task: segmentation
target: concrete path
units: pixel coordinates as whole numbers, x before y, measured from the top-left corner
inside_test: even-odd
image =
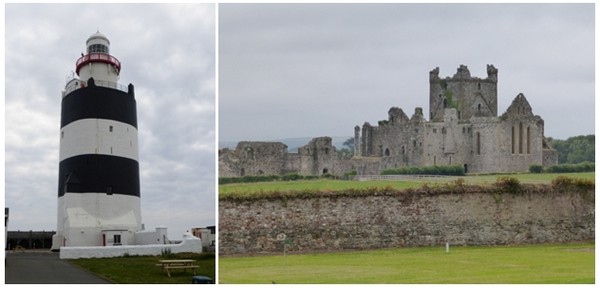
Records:
[[[34,252],[28,251],[26,252],[6,252],[5,269],[5,283],[8,284],[110,284],[110,282],[92,274],[63,260],[59,260],[59,254],[45,251],[38,251]]]

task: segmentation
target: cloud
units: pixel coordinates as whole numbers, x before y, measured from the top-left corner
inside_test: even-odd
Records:
[[[56,230],[56,214],[61,91],[77,60],[85,48],[85,39],[98,30],[111,40],[111,54],[119,59],[123,65],[119,84],[133,83],[135,87],[138,116],[139,157],[142,193],[142,218],[148,229],[161,225],[167,225],[171,239],[180,239],[182,233],[192,228],[215,224],[214,170],[215,113],[214,4],[6,4],[6,133],[6,204],[11,210],[10,230]]]
[[[503,112],[518,93],[523,92],[533,106],[534,112],[546,119],[546,136],[561,138],[577,135],[572,133],[593,133],[594,69],[594,15],[591,4],[306,4],[222,4],[219,8],[219,58],[220,139],[225,141],[266,140],[299,137],[336,136],[353,135],[353,127],[367,121],[373,123],[386,118],[388,109],[396,105],[411,115],[415,107],[422,107],[428,116],[429,71],[440,66],[440,77],[451,77],[461,64],[468,65],[472,76],[486,78],[486,64],[494,64],[499,70],[499,113]],[[587,120],[576,123],[560,115],[583,114]],[[563,93],[580,95],[580,102],[560,101],[565,97]],[[560,128],[559,122],[571,122],[570,126],[580,126],[578,131]],[[560,110],[554,110],[553,105],[560,105]]]

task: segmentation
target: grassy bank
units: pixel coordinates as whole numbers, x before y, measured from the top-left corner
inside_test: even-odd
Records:
[[[403,248],[353,252],[346,252],[277,256],[237,257],[221,257],[219,261],[219,282],[224,284],[241,283],[275,283],[279,284],[294,283],[354,283],[365,284],[388,283],[428,283],[432,284],[455,283],[594,283],[594,243],[576,243],[569,244],[479,247],[450,247],[450,253],[446,254],[444,247]]]
[[[158,261],[166,258],[159,256],[128,256],[130,257],[79,259],[69,260],[69,262],[115,283],[122,284],[191,284],[193,275],[191,271],[175,270],[171,272],[171,279],[167,276],[166,272],[161,271],[160,267],[156,267]],[[215,279],[215,255],[211,253],[200,254],[186,253],[172,255],[169,259],[191,259],[196,260],[196,265],[200,266],[196,271],[196,275],[203,275]]]
[[[418,188],[426,184],[430,186],[450,184],[458,179],[464,179],[464,184],[491,184],[496,182],[500,177],[509,177],[517,179],[520,183],[535,184],[549,183],[558,176],[594,180],[595,173],[591,172],[583,173],[564,173],[532,174],[528,173],[518,174],[481,175],[473,176],[447,177],[431,179],[423,179],[391,181],[351,181],[322,179],[312,180],[288,181],[263,182],[255,183],[240,183],[219,185],[219,194],[220,198],[238,195],[245,197],[251,195],[257,196],[271,194],[275,192],[280,193],[295,191],[343,191],[351,189],[357,190],[371,188],[399,190],[411,188]]]

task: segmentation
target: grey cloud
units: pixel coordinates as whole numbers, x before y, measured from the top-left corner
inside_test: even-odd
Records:
[[[193,227],[215,224],[214,185],[214,149],[198,149],[198,147],[214,147],[215,127],[214,117],[215,113],[214,4],[7,4],[6,9],[6,146],[6,205],[11,208],[11,229],[56,229],[56,209],[60,103],[60,94],[67,76],[73,71],[75,62],[84,50],[87,37],[98,30],[111,40],[111,53],[123,63],[120,84],[134,83],[135,87],[138,112],[140,161],[142,193],[142,216],[147,228],[151,229],[158,225],[167,225],[171,239],[180,238],[183,232]],[[159,216],[154,215],[158,211],[165,211]]]
[[[576,131],[550,128],[550,123],[567,120],[557,114],[579,113],[580,106],[593,107],[594,66],[594,20],[593,5],[551,4],[291,4],[224,4],[220,6],[219,49],[220,62],[219,95],[220,138],[225,141],[264,140],[299,137],[334,136],[352,135],[354,125],[385,119],[389,108],[397,105],[410,114],[417,105],[428,113],[428,71],[439,66],[441,77],[452,76],[460,64],[467,64],[473,76],[486,77],[486,64],[494,64],[499,70],[499,113],[503,112],[517,94],[524,91],[536,112],[546,119],[546,135],[561,138],[573,136]],[[561,103],[559,112],[546,99],[563,99],[560,91],[569,91],[580,96],[581,103]],[[580,112],[587,117],[578,133],[593,133],[593,108]]]

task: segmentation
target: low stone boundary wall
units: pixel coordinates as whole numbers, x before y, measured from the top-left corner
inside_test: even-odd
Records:
[[[543,192],[505,193],[414,193],[407,197],[401,194],[354,196],[346,194],[339,196],[306,197],[245,200],[219,199],[219,255],[266,253],[282,252],[285,244],[287,252],[331,251],[349,249],[373,249],[391,247],[424,246],[444,245],[447,241],[452,245],[496,245],[577,241],[595,239],[595,218],[594,191],[581,192],[555,191],[548,185]]]
[[[181,253],[185,252],[202,253],[202,240],[190,235],[184,235],[184,238],[182,242],[178,244],[150,245],[135,245],[113,246],[72,247],[60,247],[60,259],[98,258],[102,258],[121,257],[126,255],[137,256],[153,256],[160,255],[163,251],[168,250],[172,253]]]

